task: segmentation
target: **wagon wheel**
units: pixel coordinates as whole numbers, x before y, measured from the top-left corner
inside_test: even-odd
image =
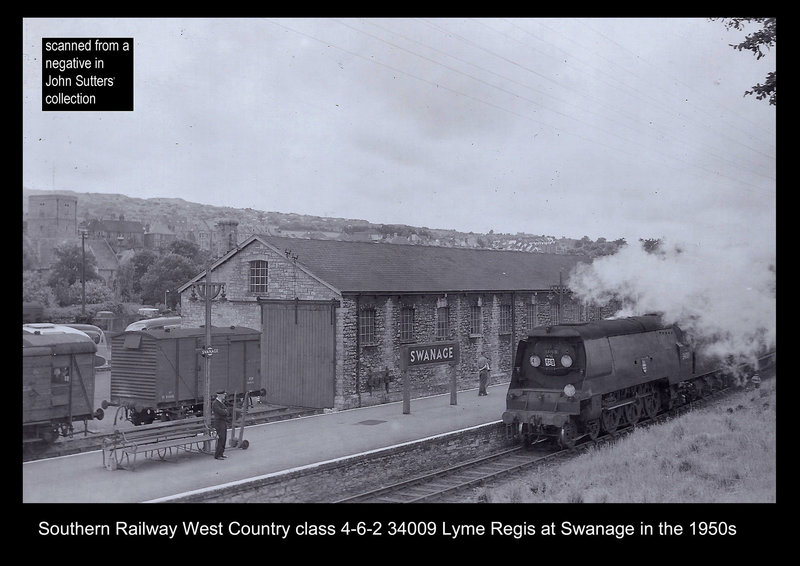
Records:
[[[619,425],[620,415],[619,411],[616,408],[611,410],[607,410],[602,414],[601,419],[602,429],[609,433],[614,433]]]
[[[650,395],[646,396],[643,401],[643,406],[645,415],[652,420],[658,413],[660,404],[660,400],[656,391]]]
[[[578,434],[577,428],[574,422],[570,419],[562,426],[559,435],[559,444],[564,448],[574,448]]]
[[[629,404],[624,407],[624,413],[626,421],[630,424],[634,425],[638,422],[640,418],[642,413],[641,400],[637,399],[637,400]]]
[[[597,440],[600,434],[600,419],[594,419],[586,423],[586,429],[589,436],[591,440]]]
[[[58,429],[52,427],[42,428],[41,431],[40,436],[45,443],[51,444],[57,440],[59,435]]]

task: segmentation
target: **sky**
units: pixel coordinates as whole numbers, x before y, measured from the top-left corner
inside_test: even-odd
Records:
[[[731,349],[774,342],[776,310],[776,107],[743,93],[776,69],[775,47],[759,60],[751,52],[732,49],[755,25],[738,32],[705,18],[423,18],[23,19],[23,186],[30,189],[117,193],[139,198],[176,197],[197,203],[483,233],[518,233],[628,241],[659,238],[665,243],[660,254],[644,254],[638,245],[595,262],[587,272],[572,275],[569,285],[588,298],[622,293],[632,314],[657,310],[709,337],[725,339]],[[134,110],[130,112],[42,112],[41,38],[130,37],[134,39]]]
[[[763,60],[729,47],[745,35],[703,18],[574,18],[552,19],[389,18],[123,19],[23,19],[23,185],[29,189],[116,193],[137,197],[178,197],[205,204],[460,230],[633,240],[679,234],[701,240],[708,231],[740,238],[743,229],[775,231],[776,110],[765,101],[742,94],[775,68],[775,49]],[[41,37],[132,37],[134,41],[134,110],[130,112],[42,112],[41,107]]]

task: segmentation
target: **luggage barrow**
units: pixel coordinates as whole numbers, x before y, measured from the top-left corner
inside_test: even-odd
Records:
[[[250,402],[250,392],[243,394],[241,402],[241,407],[237,408],[237,394],[234,392],[232,425],[229,445],[233,448],[239,447],[245,451],[249,446],[249,441],[243,438],[244,430],[246,423],[247,408]],[[236,438],[237,426],[237,414],[239,417],[239,427],[238,431],[239,435],[238,439]]]

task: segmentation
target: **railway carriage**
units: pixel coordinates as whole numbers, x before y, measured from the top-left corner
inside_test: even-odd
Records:
[[[23,329],[22,364],[23,382],[22,386],[23,444],[36,441],[53,442],[60,436],[70,436],[73,432],[73,423],[82,421],[85,427],[88,420],[103,418],[103,409],[93,410],[95,386],[95,357],[97,346],[91,338],[82,332],[61,329],[55,325],[40,325],[41,328]]]
[[[126,331],[112,338],[112,355],[114,362],[111,369],[110,400],[103,403],[104,408],[111,406],[124,407],[129,420],[135,425],[151,423],[155,420],[172,420],[202,414],[205,394],[205,327],[183,327]],[[260,366],[260,332],[249,327],[211,327],[211,392],[222,388],[231,393],[261,394],[263,387]]]
[[[664,325],[659,315],[646,315],[612,320],[538,327],[531,330],[528,337],[518,343],[503,418],[509,435],[528,444],[542,437],[554,437],[562,446],[570,447],[583,435],[595,439],[602,433],[613,433],[623,424],[634,424],[644,417],[652,418],[662,410],[701,396],[707,391],[725,386],[732,377],[711,360],[700,360],[677,325]]]

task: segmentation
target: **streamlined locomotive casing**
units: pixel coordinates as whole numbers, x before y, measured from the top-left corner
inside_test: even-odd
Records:
[[[604,411],[650,396],[660,404],[659,385],[677,383],[692,376],[693,355],[689,347],[681,343],[681,332],[677,327],[664,325],[656,314],[629,318],[534,328],[518,345],[503,420],[508,425],[535,427],[540,433],[553,434],[570,422],[581,427],[586,423],[599,419]]]

